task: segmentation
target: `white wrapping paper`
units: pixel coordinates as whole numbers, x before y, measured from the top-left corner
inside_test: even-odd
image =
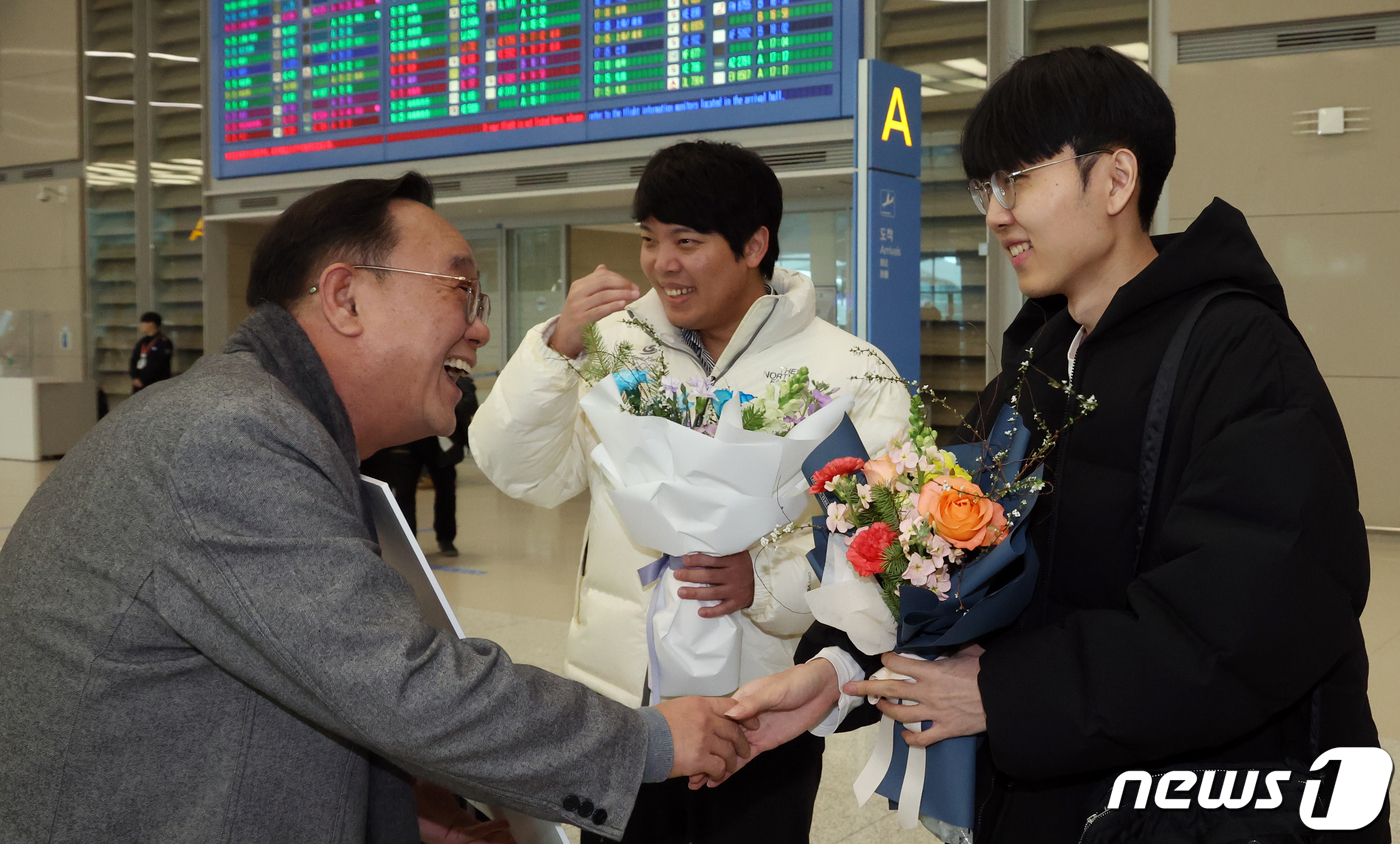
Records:
[[[590,455],[613,485],[609,496],[632,541],[674,558],[697,553],[720,557],[746,550],[767,533],[798,518],[806,506],[806,485],[801,475],[801,463],[811,451],[835,429],[854,402],[849,395],[839,397],[794,427],[785,437],[744,430],[738,395],[724,406],[714,438],[662,418],[633,416],[622,409],[622,397],[613,379],[607,377],[579,402],[601,441]],[[688,694],[725,695],[737,689],[739,677],[740,628],[733,618],[700,619],[698,609],[717,603],[678,599],[675,591],[682,586],[668,566],[657,582],[648,619],[653,671],[650,681],[654,696],[669,697]]]
[[[845,534],[831,533],[828,540],[826,558],[820,587],[807,594],[809,608],[819,622],[846,632],[854,645],[867,655],[878,655],[894,649],[897,636],[896,622],[881,595],[881,590],[874,578],[858,576],[846,556],[850,540]]]

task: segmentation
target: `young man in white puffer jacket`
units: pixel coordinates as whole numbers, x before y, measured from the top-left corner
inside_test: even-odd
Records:
[[[589,455],[599,441],[578,404],[588,387],[576,373],[583,351],[583,327],[596,322],[608,346],[629,340],[643,359],[664,357],[673,376],[708,378],[717,387],[756,394],[805,365],[813,378],[856,398],[851,416],[867,450],[874,454],[907,425],[910,397],[902,385],[868,380],[866,374],[893,375],[886,360],[852,351],[872,346],[816,317],[814,283],[805,275],[775,267],[783,200],[777,178],[758,155],[731,144],[681,143],[657,152],[643,173],[632,207],[641,231],[641,265],[654,289],[642,297],[634,284],[603,266],[572,284],[561,315],[532,329],[502,372],[469,429],[473,455],[488,478],[510,496],[551,508],[590,488],[591,508],[583,545],[578,598],[569,636],[565,675],[630,706],[643,702],[648,662],[645,622],[649,596],[636,571],[662,554],[631,542],[606,495],[611,486]],[[642,787],[624,842],[806,842],[820,773],[822,739],[807,736],[761,755],[718,788],[689,791],[683,781]],[[805,530],[774,546],[723,557],[688,555],[676,578],[698,585],[681,589],[680,598],[722,601],[699,612],[708,618],[733,613],[742,631],[740,683],[791,667],[796,642],[812,621],[805,594],[816,582],[805,556],[813,544]],[[630,314],[652,325],[661,344],[624,322]],[[585,832],[585,842],[604,840]]]

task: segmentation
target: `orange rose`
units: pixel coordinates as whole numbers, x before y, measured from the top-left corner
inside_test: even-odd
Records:
[[[867,482],[872,485],[888,485],[899,474],[895,467],[893,462],[888,455],[882,455],[866,462],[863,468]]]
[[[968,550],[1000,543],[1007,535],[1006,522],[1002,506],[989,500],[977,485],[966,479],[948,476],[939,476],[922,487],[916,508],[935,527],[937,534],[956,547]]]

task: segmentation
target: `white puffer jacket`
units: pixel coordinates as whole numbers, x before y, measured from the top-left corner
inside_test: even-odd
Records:
[[[599,440],[578,405],[587,388],[567,361],[547,346],[556,320],[532,328],[508,363],[470,425],[470,443],[477,464],[496,486],[512,497],[552,508],[590,487],[591,508],[584,541],[579,590],[569,636],[565,674],[616,701],[640,705],[648,663],[645,617],[649,600],[636,571],[662,554],[630,541],[607,495],[610,485],[589,456]],[[815,288],[807,276],[778,268],[770,284],[774,292],[753,303],[712,371],[715,386],[755,394],[804,365],[813,377],[856,397],[852,418],[868,451],[881,449],[908,424],[909,395],[902,385],[865,380],[865,373],[892,374],[879,359],[854,353],[852,348],[873,346],[815,317]],[[750,548],[755,570],[754,605],[734,616],[742,629],[741,683],[791,667],[796,641],[812,622],[805,593],[815,582],[805,555],[812,547],[810,532],[800,532],[771,549]],[[603,319],[598,325],[609,347],[628,339],[643,357],[663,354],[672,374],[682,379],[705,375],[697,358],[668,320],[654,290],[635,302],[629,312],[651,324],[663,343],[660,349],[639,329],[625,325],[626,311]],[[804,519],[818,512],[813,504]]]

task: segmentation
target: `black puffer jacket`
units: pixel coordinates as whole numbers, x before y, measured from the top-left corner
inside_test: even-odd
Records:
[[[1378,744],[1366,694],[1368,663],[1359,622],[1369,584],[1369,559],[1351,455],[1335,405],[1306,347],[1287,324],[1283,291],[1239,212],[1217,198],[1183,234],[1154,238],[1160,256],[1119,292],[1077,352],[1073,388],[1099,405],[1061,436],[1046,464],[1052,491],[1040,499],[1029,528],[1042,565],[1034,599],[1012,628],[986,641],[979,681],[989,728],[979,773],[977,844],[1078,841],[1100,791],[1121,769],[1242,764],[1269,767],[1310,765],[1314,747]],[[1003,376],[983,393],[979,411],[990,418],[1001,405],[1029,348],[1032,365],[1022,390],[1023,414],[1032,402],[1053,429],[1066,414],[1065,396],[1047,382],[1068,378],[1067,350],[1078,330],[1061,296],[1028,302],[1004,337]],[[1195,301],[1218,287],[1241,287],[1257,295],[1230,294],[1213,300],[1194,327],[1176,382],[1139,569],[1135,561],[1143,432],[1150,394],[1168,342]],[[1384,812],[1362,840],[1389,841]]]

